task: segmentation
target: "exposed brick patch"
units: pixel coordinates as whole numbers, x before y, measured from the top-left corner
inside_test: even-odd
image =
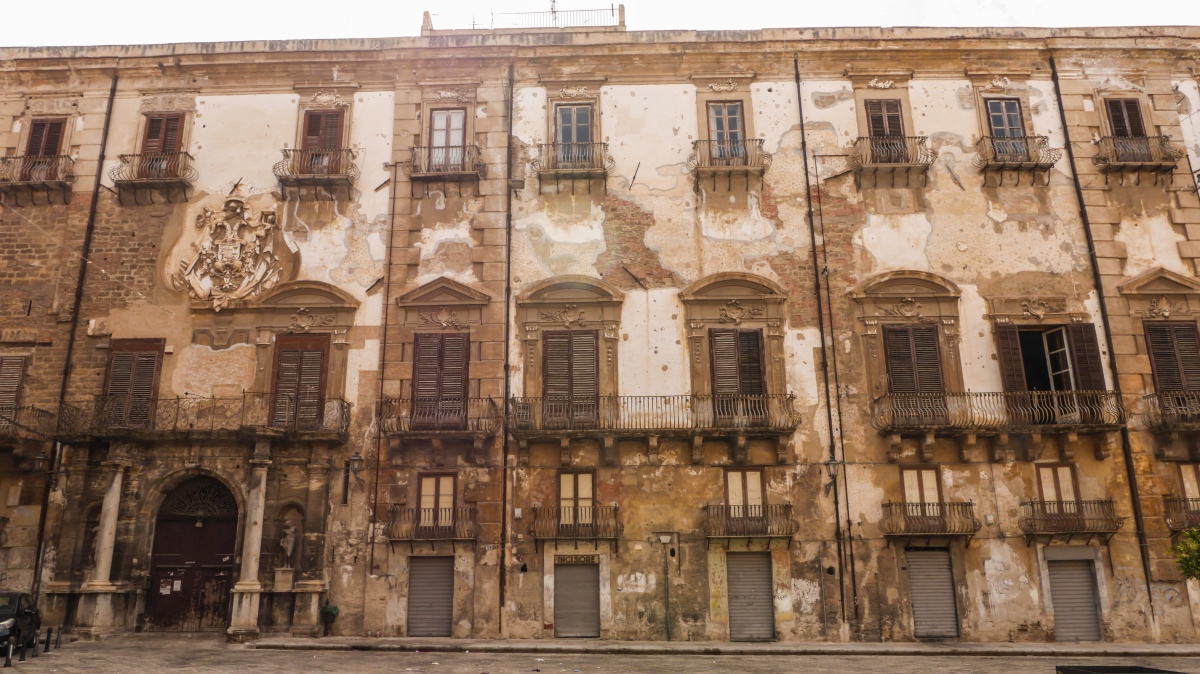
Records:
[[[646,288],[683,287],[684,282],[676,273],[662,267],[657,253],[649,249],[645,243],[646,231],[655,224],[654,216],[633,203],[610,194],[606,197],[603,207],[605,214],[604,231],[606,250],[597,257],[595,267],[601,274],[604,281],[624,290],[636,289],[640,287],[636,280],[629,275],[633,273]]]

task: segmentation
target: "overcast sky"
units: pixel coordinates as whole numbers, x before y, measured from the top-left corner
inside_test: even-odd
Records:
[[[432,10],[435,28],[469,27],[473,20],[486,25],[492,12],[548,11],[551,0],[294,0],[209,0],[179,4],[152,0],[2,0],[5,6],[0,31],[0,46],[29,46],[197,42],[270,39],[413,36],[419,34],[423,10]],[[888,26],[1047,26],[1200,25],[1200,3],[1190,0],[1168,3],[1118,0],[631,0],[625,3],[628,30],[689,29],[753,29],[767,27]],[[608,3],[589,0],[558,0],[558,10],[605,8]]]

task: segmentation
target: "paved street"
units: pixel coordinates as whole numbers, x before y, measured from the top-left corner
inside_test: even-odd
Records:
[[[621,655],[530,653],[437,653],[251,650],[239,645],[227,645],[217,636],[130,635],[99,642],[75,642],[36,660],[14,664],[13,672],[44,672],[89,674],[138,672],[241,673],[349,672],[378,673],[416,672],[488,674],[601,672],[624,673],[663,672],[740,674],[786,672],[807,672],[837,674],[862,674],[869,671],[901,674],[962,673],[1053,674],[1055,664],[1130,664],[1200,674],[1200,658],[1175,657],[1110,659],[1067,657],[891,656],[871,655],[771,656]]]

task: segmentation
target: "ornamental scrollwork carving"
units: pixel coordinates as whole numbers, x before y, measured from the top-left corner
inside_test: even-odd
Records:
[[[882,80],[878,78],[873,78],[865,85],[869,88],[876,89],[893,89],[895,85],[895,80]]]
[[[1144,87],[1136,84],[1124,77],[1119,75],[1115,75],[1106,78],[1099,88],[1106,90],[1123,90],[1144,91]]]
[[[915,299],[911,297],[905,297],[895,304],[884,309],[885,314],[892,316],[904,318],[919,318],[923,317],[922,310],[922,305]]]
[[[739,84],[731,78],[721,82],[717,82],[708,84],[708,89],[714,92],[731,92],[735,91],[739,88]]]
[[[340,95],[336,92],[316,92],[309,100],[310,105],[324,107],[349,107],[350,103],[341,99]]]
[[[1148,308],[1140,311],[1141,316],[1146,319],[1169,319],[1173,313],[1187,313],[1185,309],[1180,305],[1171,301],[1167,296],[1151,299]]]
[[[291,318],[291,322],[285,331],[289,333],[302,333],[316,327],[327,327],[333,325],[336,319],[335,315],[331,314],[313,314],[306,308],[302,307],[292,314]]]
[[[1047,302],[1041,299],[1034,298],[1026,301],[1022,301],[1020,305],[1023,316],[1042,321],[1048,313],[1053,314],[1060,314],[1066,312],[1066,306],[1065,302]]]
[[[543,320],[562,323],[564,327],[569,328],[573,325],[583,328],[587,326],[588,322],[585,318],[583,310],[579,309],[577,305],[571,304],[560,310],[550,311],[544,311],[540,313],[541,319]]]
[[[454,329],[458,330],[465,329],[467,326],[460,321],[455,311],[449,310],[444,306],[438,308],[436,312],[420,313],[418,317],[421,323],[425,325],[434,325],[446,329]]]
[[[744,307],[739,300],[731,300],[719,310],[718,321],[722,323],[732,322],[734,324],[740,324],[742,320],[749,318],[759,317],[763,315],[764,311],[763,307],[759,306]]]
[[[436,96],[439,101],[453,101],[466,103],[471,99],[467,91],[460,89],[442,89],[437,91],[436,92]]]
[[[590,97],[591,95],[587,86],[562,86],[558,92],[560,97],[565,98],[583,98]]]
[[[185,291],[194,299],[204,302],[211,302],[215,311],[219,311],[233,301],[256,296],[276,285],[281,277],[282,265],[273,250],[273,232],[278,225],[274,211],[253,213],[242,199],[229,197],[220,213],[206,206],[197,217],[195,226],[200,232],[195,254],[181,261],[179,268],[170,278],[175,290]]]

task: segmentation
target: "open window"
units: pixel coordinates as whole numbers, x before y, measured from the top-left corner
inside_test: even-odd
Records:
[[[1106,408],[1106,387],[1095,327],[1091,324],[1074,324],[1063,326],[996,324],[994,328],[1000,361],[1002,378],[1006,392],[1024,394],[1008,398],[1009,414],[1035,425],[1102,423]]]
[[[273,426],[300,429],[315,429],[321,427],[324,413],[325,390],[330,344],[330,334],[284,334],[276,337],[276,350],[271,420]]]
[[[143,428],[151,427],[165,342],[161,339],[114,339],[110,346],[110,355],[102,406],[103,416],[108,427]]]

